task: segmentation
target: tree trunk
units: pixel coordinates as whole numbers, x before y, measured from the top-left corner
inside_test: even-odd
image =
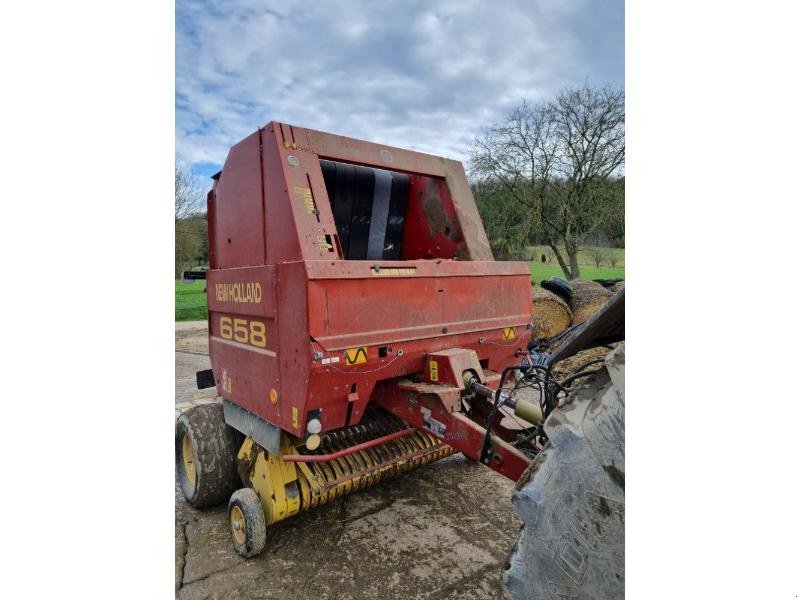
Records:
[[[570,275],[570,271],[557,245],[552,242],[548,242],[548,245],[552,250],[567,280],[571,279]]]
[[[580,279],[580,269],[578,261],[578,250],[576,244],[566,244],[566,249],[569,261],[569,266],[570,274],[569,279]]]
[[[578,262],[577,252],[575,251],[569,253],[569,260],[571,275],[571,279],[580,279],[580,268]]]

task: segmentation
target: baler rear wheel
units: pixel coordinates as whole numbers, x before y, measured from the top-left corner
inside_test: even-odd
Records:
[[[210,404],[194,407],[182,415],[176,425],[176,467],[180,484],[186,500],[195,507],[211,506],[225,501],[239,484],[236,457],[241,441],[241,435],[224,422],[221,404]]]
[[[256,492],[251,488],[242,488],[233,493],[229,501],[228,511],[232,543],[236,552],[247,559],[257,555],[263,550],[266,540],[266,524],[262,504]]]

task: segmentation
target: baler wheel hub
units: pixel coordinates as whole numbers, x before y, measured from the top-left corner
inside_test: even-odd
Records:
[[[239,507],[234,505],[231,510],[230,514],[230,518],[232,533],[236,544],[243,545],[246,539],[246,525],[243,513]]]
[[[182,456],[184,471],[192,487],[196,484],[196,473],[192,445],[188,433],[184,433],[182,440]]]

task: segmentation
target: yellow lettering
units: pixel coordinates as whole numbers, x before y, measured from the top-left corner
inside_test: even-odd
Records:
[[[262,297],[262,290],[260,282],[254,282],[250,283],[218,283],[215,287],[217,301],[224,302],[249,303],[261,303]]]
[[[226,316],[221,316],[219,323],[219,334],[222,338],[262,348],[267,347],[267,333],[266,324],[261,321],[238,318],[233,318]]]

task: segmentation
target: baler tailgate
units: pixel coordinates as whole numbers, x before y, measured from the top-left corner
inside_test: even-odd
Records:
[[[363,279],[315,280],[309,281],[309,326],[311,335],[328,352],[359,345],[376,345],[491,330],[528,325],[531,309],[527,301],[527,291],[530,287],[529,275],[487,275],[483,277],[462,276],[422,277],[402,277]]]

